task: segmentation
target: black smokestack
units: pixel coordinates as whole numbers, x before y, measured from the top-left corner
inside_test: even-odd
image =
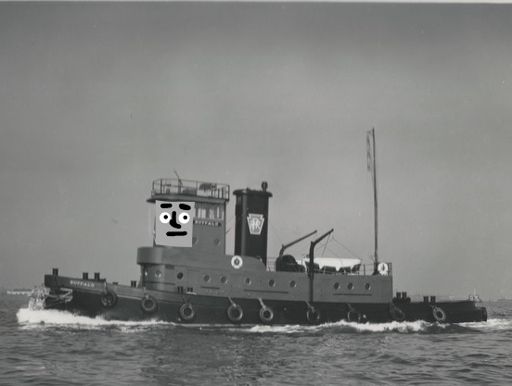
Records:
[[[273,195],[266,191],[268,184],[264,181],[262,184],[262,190],[252,190],[248,188],[236,190],[232,193],[236,196],[236,205],[235,212],[236,218],[235,241],[235,249],[234,253],[237,255],[252,256],[261,259],[266,266],[267,259],[267,240],[268,218],[268,209],[269,199]]]

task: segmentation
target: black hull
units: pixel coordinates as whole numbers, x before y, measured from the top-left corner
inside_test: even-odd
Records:
[[[72,288],[72,298],[64,301],[58,297],[64,287],[58,286],[54,277],[47,275],[45,283],[51,290],[50,296],[46,299],[45,308],[65,310],[74,313],[91,317],[100,316],[109,320],[159,320],[178,323],[217,324],[317,324],[341,321],[381,323],[396,321],[410,321],[423,320],[429,322],[453,323],[487,321],[486,308],[476,306],[473,300],[429,303],[394,300],[391,304],[383,303],[319,303],[309,304],[305,301],[288,301],[247,298],[232,298],[198,295],[191,293],[182,294],[109,284],[101,282],[90,288]],[[80,283],[85,283],[78,279],[65,278],[67,282],[75,280]]]

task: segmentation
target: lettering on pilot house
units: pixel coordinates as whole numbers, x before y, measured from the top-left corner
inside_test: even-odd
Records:
[[[193,218],[193,214],[195,210],[195,202],[173,202],[155,201],[156,212],[155,243],[161,245],[179,247],[192,247]]]
[[[85,287],[93,288],[95,287],[94,283],[92,283],[84,281],[74,280],[70,280],[70,285]]]
[[[261,234],[264,222],[264,216],[261,214],[255,214],[249,213],[247,217],[247,220],[250,234],[253,235],[259,235]]]

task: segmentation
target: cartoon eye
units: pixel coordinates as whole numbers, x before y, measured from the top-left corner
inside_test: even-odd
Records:
[[[160,222],[165,224],[169,222],[170,217],[169,213],[165,212],[162,212],[159,217]]]
[[[181,213],[178,218],[179,222],[183,224],[185,224],[189,222],[190,220],[190,216],[186,213]]]

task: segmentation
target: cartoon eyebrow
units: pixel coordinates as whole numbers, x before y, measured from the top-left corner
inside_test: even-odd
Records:
[[[179,206],[180,209],[186,210],[190,210],[191,208],[190,206],[186,204],[180,203]]]
[[[164,203],[160,204],[160,207],[163,208],[171,208],[172,206],[172,204],[170,203]]]

